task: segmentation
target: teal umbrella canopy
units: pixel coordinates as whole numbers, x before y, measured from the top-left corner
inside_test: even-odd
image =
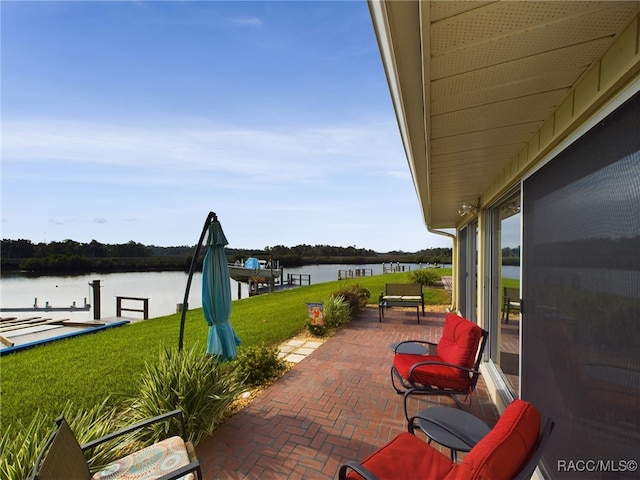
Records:
[[[220,224],[217,220],[210,224],[206,243],[207,249],[203,264],[202,287],[202,304],[205,320],[210,327],[208,336],[207,353],[218,356],[225,360],[230,360],[235,358],[237,354],[237,347],[241,342],[229,322],[232,301],[231,296],[230,277],[224,247],[228,243]]]

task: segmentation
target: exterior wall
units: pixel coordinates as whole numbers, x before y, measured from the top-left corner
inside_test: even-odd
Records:
[[[636,88],[640,78],[640,14],[630,24],[598,62],[591,68],[529,142],[495,179],[492,185],[484,193],[481,198],[479,214],[478,275],[478,317],[483,324],[486,298],[485,293],[489,288],[487,276],[490,260],[487,256],[486,244],[488,227],[483,214],[490,206],[521,180],[530,171],[550,160],[549,155],[568,137],[582,128],[586,122],[615,99],[618,94],[626,88]],[[484,363],[481,369],[490,394],[498,409],[502,411],[511,400],[503,381],[492,363]]]

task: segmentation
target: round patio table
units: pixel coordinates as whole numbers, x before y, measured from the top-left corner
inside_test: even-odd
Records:
[[[395,342],[389,347],[396,353],[405,354],[424,355],[428,353],[429,351],[428,345],[423,344],[414,342],[408,342],[404,343],[400,342]],[[396,352],[396,350],[399,346],[399,348]]]
[[[456,408],[446,407],[429,407],[410,419],[409,429],[412,433],[417,425],[426,435],[431,442],[431,440],[450,449],[452,461],[457,462],[457,452],[469,452],[491,429],[482,421],[468,412]]]

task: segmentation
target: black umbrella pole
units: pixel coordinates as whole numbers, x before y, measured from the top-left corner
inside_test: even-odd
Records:
[[[183,346],[184,329],[185,323],[186,313],[188,309],[188,299],[193,276],[203,241],[208,229],[212,222],[217,221],[217,216],[214,212],[210,212],[208,215],[203,227],[194,255],[192,258],[187,281],[185,294],[182,307],[180,328],[178,350],[181,351]]]

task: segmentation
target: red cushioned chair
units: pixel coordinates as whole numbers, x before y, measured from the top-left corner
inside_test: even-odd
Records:
[[[469,396],[474,390],[480,374],[479,367],[489,333],[468,320],[453,313],[448,313],[445,318],[443,333],[440,341],[436,344],[430,342],[414,340],[397,344],[395,348],[394,363],[391,369],[392,385],[398,394],[404,394],[404,406],[405,416],[408,420],[407,402],[410,395],[450,395],[460,407],[463,407],[455,395]],[[420,343],[428,345],[432,350],[435,346],[435,354],[421,355],[398,353],[405,343]]]
[[[540,433],[540,415],[537,409],[527,402],[518,399],[509,405],[495,426],[464,458],[460,464],[455,463],[432,446],[410,433],[402,433],[360,463],[351,461],[341,466],[338,473],[340,480],[358,480],[363,478],[367,480],[416,480],[420,479],[437,480],[520,480],[529,479],[535,470],[554,425],[553,421],[547,420],[545,427]]]

